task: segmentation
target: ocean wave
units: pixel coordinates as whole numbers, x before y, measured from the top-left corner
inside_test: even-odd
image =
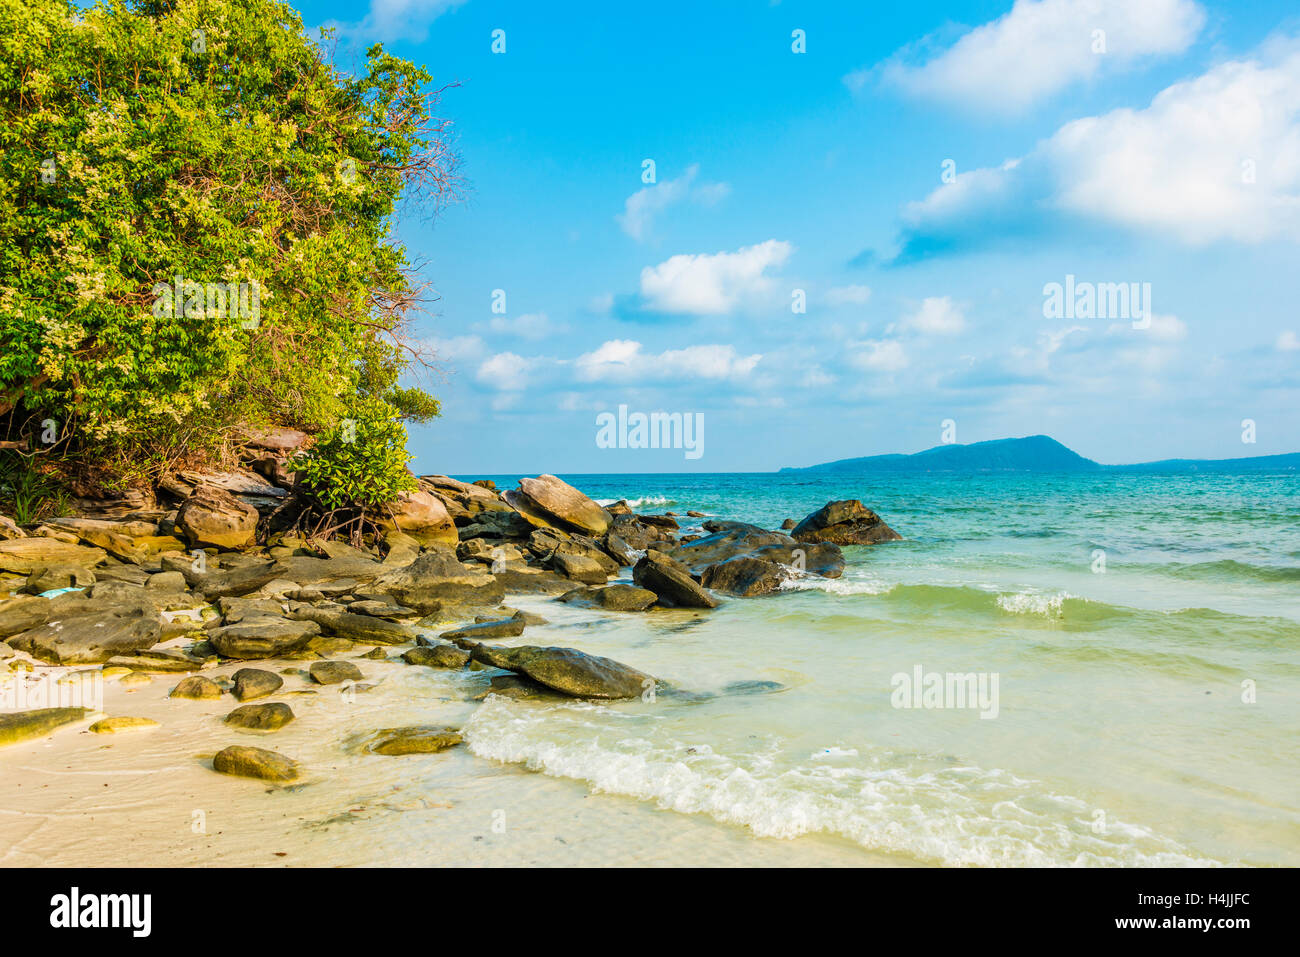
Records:
[[[1150,566],[1151,570],[1179,578],[1196,580],[1209,579],[1224,580],[1243,579],[1269,583],[1288,582],[1300,582],[1300,566],[1259,565],[1230,559],[1223,559],[1214,561],[1194,563],[1172,563]]]
[[[676,504],[676,500],[662,495],[646,495],[648,496],[620,499],[597,499],[596,502],[603,507],[611,505],[623,500],[630,508],[635,509],[648,506],[666,506]]]
[[[997,596],[996,605],[1007,613],[1040,615],[1058,618],[1062,616],[1065,600],[1076,597],[1064,592],[1053,594],[1045,594],[1033,591],[1023,591],[1009,594],[1004,593]]]
[[[728,754],[703,744],[653,740],[624,725],[610,709],[593,706],[536,707],[490,695],[463,728],[470,751],[476,755],[587,784],[595,792],[629,796],[681,814],[703,814],[723,823],[747,827],[758,836],[789,839],[808,834],[837,835],[874,851],[898,853],[948,866],[1204,866],[1218,864],[1140,826],[1112,820],[1097,834],[1086,801],[1051,793],[1040,784],[1003,770],[963,766],[934,767],[934,761],[910,761],[888,751],[861,756],[836,746],[791,767],[774,746],[756,753]]]

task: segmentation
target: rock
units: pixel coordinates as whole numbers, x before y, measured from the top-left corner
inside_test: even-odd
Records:
[[[415,754],[437,753],[461,744],[463,739],[459,731],[451,728],[423,727],[408,727],[404,728],[384,729],[374,733],[366,744],[366,750],[376,754],[391,756]]]
[[[85,568],[96,566],[106,559],[107,553],[102,549],[73,544],[48,537],[28,537],[0,541],[0,570],[25,575],[53,566],[70,565]]]
[[[574,588],[572,580],[563,577],[552,571],[537,568],[520,563],[509,563],[507,567],[494,574],[495,579],[506,591],[514,593],[560,595]]]
[[[776,591],[790,575],[780,563],[746,556],[742,556],[717,564],[708,566],[703,573],[702,583],[705,587],[743,597],[753,597]]]
[[[302,585],[319,585],[347,580],[359,583],[372,582],[381,575],[394,571],[393,567],[368,558],[317,558],[301,556],[278,560],[273,566],[275,573],[274,578],[289,580]]]
[[[685,513],[687,517],[696,518],[703,518],[707,517],[706,513],[694,510],[689,510]]]
[[[523,634],[526,623],[522,617],[507,618],[478,623],[443,632],[439,637],[451,641],[462,639],[478,640],[494,638],[516,637]]]
[[[194,572],[191,561],[167,556],[162,561],[162,568],[179,571],[194,590],[203,594],[210,600],[223,597],[236,597],[251,594],[279,577],[277,563],[259,563],[231,569],[212,571],[205,574]]]
[[[583,555],[556,553],[551,558],[549,563],[553,569],[571,580],[578,581],[589,584],[603,584],[607,581],[608,575],[606,569],[593,559]]]
[[[418,557],[421,544],[412,536],[396,530],[390,530],[384,537],[384,544],[387,549],[383,561],[383,565],[403,566],[408,565]]]
[[[793,518],[787,518],[782,523],[780,527],[784,530],[790,530],[795,528],[797,524]]]
[[[299,605],[290,612],[289,617],[293,620],[315,622],[325,633],[368,644],[403,644],[415,639],[415,631],[406,625],[367,615]]]
[[[610,514],[584,494],[553,475],[544,474],[534,478],[520,478],[518,489],[504,493],[507,502],[531,522],[544,526],[551,526],[599,535],[607,530],[611,521]]]
[[[155,728],[160,726],[159,722],[143,717],[120,716],[106,718],[93,723],[88,729],[91,733],[100,734],[111,734]]]
[[[671,515],[636,515],[637,519],[643,524],[670,530],[677,530],[680,526]]]
[[[741,557],[748,557],[795,567],[800,570],[830,578],[840,577],[844,567],[844,556],[837,545],[826,543],[804,544],[781,532],[768,531],[746,523],[726,522],[709,522],[710,534],[672,549],[668,554],[688,567],[693,574],[702,574],[709,566]]]
[[[471,655],[466,651],[449,644],[439,643],[431,645],[413,648],[402,654],[402,658],[407,664],[432,667],[457,669],[463,667],[469,662]]]
[[[671,531],[641,522],[638,516],[631,514],[614,516],[611,530],[620,537],[627,547],[639,552],[647,549],[657,543],[672,542]]]
[[[604,551],[614,559],[620,567],[630,567],[639,559],[640,553],[632,548],[618,533],[611,529],[606,534],[602,540]]]
[[[38,595],[47,591],[75,587],[86,588],[96,582],[96,576],[89,569],[73,565],[56,565],[37,569],[28,577],[25,588],[28,593]]]
[[[244,668],[235,672],[233,676],[234,687],[232,693],[236,700],[247,701],[268,696],[275,693],[283,686],[283,680],[279,675],[260,669]]]
[[[59,727],[82,720],[90,713],[87,708],[71,707],[69,708],[47,708],[0,715],[0,747],[11,745],[22,741],[45,736]]]
[[[0,540],[9,540],[27,537],[27,533],[11,519],[0,514]]]
[[[276,702],[271,703],[244,705],[233,710],[223,719],[226,724],[249,730],[274,731],[283,727],[293,720],[295,716],[288,704]]]
[[[651,591],[658,596],[659,603],[673,607],[694,608],[714,608],[720,603],[694,580],[686,566],[662,553],[650,551],[633,568],[633,578],[636,584]]]
[[[569,696],[561,694],[544,685],[522,676],[511,673],[491,677],[488,688],[474,697],[481,700],[492,694],[516,700],[534,700],[561,701],[568,700]]]
[[[161,639],[161,625],[157,616],[137,607],[120,614],[102,613],[55,619],[11,638],[9,644],[14,648],[46,662],[57,664],[102,663],[117,655],[150,648]]]
[[[440,498],[427,491],[402,492],[396,501],[388,507],[388,511],[376,520],[382,529],[405,533],[422,544],[439,543],[454,545],[459,541],[458,533],[446,506]]]
[[[256,508],[239,500],[229,492],[212,486],[201,486],[181,504],[176,520],[176,528],[186,536],[191,545],[210,546],[226,549],[235,549],[251,545],[255,536],[259,515]]]
[[[341,683],[347,681],[361,681],[364,676],[358,667],[351,662],[330,660],[315,662],[310,667],[310,676],[317,683],[323,685],[329,685]]]
[[[138,564],[151,557],[147,549],[136,543],[157,536],[159,526],[154,522],[125,520],[113,521],[85,518],[58,518],[50,520],[49,525],[76,535],[80,541],[104,549],[111,554],[126,561]],[[177,541],[175,547],[182,547]]]
[[[245,659],[275,658],[303,649],[310,639],[320,633],[320,626],[313,621],[291,620],[269,617],[252,619],[237,624],[220,627],[211,632],[209,639],[223,657]]]
[[[575,697],[606,699],[620,699],[640,696],[646,689],[653,687],[655,679],[646,674],[614,660],[586,654],[571,648],[527,646],[512,648],[479,644],[472,649],[472,659],[489,665],[522,674],[561,693]]]
[[[222,615],[222,622],[227,625],[239,623],[246,620],[268,617],[278,617],[283,614],[283,608],[280,602],[272,599],[254,599],[226,596],[218,599],[216,603]]]
[[[151,575],[145,585],[147,589],[167,592],[184,591],[188,586],[183,574],[176,571],[167,571]]]
[[[255,778],[277,782],[289,782],[297,780],[300,775],[299,765],[294,761],[276,752],[258,748],[232,746],[224,749],[216,754],[213,759],[213,769],[221,773]]]
[[[158,651],[137,651],[127,655],[117,655],[108,659],[106,666],[117,668],[124,668],[134,671],[150,673],[185,673],[200,670],[209,664],[203,660],[174,650],[160,650]]]
[[[220,698],[222,690],[215,682],[208,678],[200,676],[191,676],[181,680],[170,692],[169,697],[197,700],[211,700]]]
[[[359,600],[348,605],[348,609],[351,613],[368,615],[373,617],[387,619],[396,619],[413,617],[417,614],[415,610],[394,604],[390,601],[370,600]]]
[[[839,545],[864,544],[875,544],[880,542],[901,540],[901,536],[884,523],[876,513],[866,508],[860,500],[831,501],[801,521],[792,532],[792,537],[801,542],[827,542]]]
[[[373,589],[392,596],[395,600],[424,614],[435,611],[448,604],[497,604],[504,595],[504,586],[480,566],[467,566],[458,561],[453,550],[445,545],[434,545],[406,568],[389,570],[373,581]]]
[[[306,446],[310,438],[307,433],[294,429],[280,427],[262,429],[250,429],[241,438],[242,444],[250,448],[286,455]]]
[[[618,611],[638,612],[646,609],[655,603],[658,597],[654,592],[644,588],[620,583],[615,583],[604,587],[581,589],[575,589],[572,593],[562,596],[560,600],[572,603],[578,603]]]

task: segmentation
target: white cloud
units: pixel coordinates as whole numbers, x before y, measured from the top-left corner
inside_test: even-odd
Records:
[[[779,268],[788,260],[794,248],[789,242],[770,240],[735,251],[693,255],[689,254],[676,255],[654,267],[644,267],[640,277],[640,290],[648,306],[668,313],[703,315],[726,315],[743,303],[758,300],[770,294],[774,281],[764,273],[770,268]]]
[[[578,357],[574,363],[579,379],[586,381],[632,381],[662,379],[695,379],[718,380],[742,378],[749,375],[762,358],[761,354],[740,356],[732,345],[696,345],[677,350],[668,350],[655,355],[645,353],[641,343],[631,340],[609,340],[592,352]]]
[[[963,35],[955,44],[917,65],[907,62],[916,51],[904,49],[873,71],[855,71],[844,78],[850,89],[860,89],[877,71],[884,81],[920,97],[967,106],[986,112],[1015,113],[1053,95],[1074,82],[1089,80],[1101,72],[1145,56],[1177,54],[1188,48],[1206,21],[1203,9],[1189,0],[1017,0],[1010,12]]]
[[[1266,45],[1258,58],[1227,62],[1194,79],[1165,88],[1144,110],[1126,109],[1069,122],[1022,160],[958,175],[957,180],[904,209],[908,244],[942,241],[975,241],[1000,229],[1016,230],[1039,210],[1165,233],[1193,245],[1222,240],[1255,243],[1276,239],[1300,240],[1300,41],[1288,37]]]
[[[340,37],[360,41],[377,41],[389,43],[399,40],[420,42],[427,38],[429,25],[442,14],[462,5],[466,0],[371,0],[369,8],[360,22],[327,21],[324,25],[337,28]]]
[[[450,360],[468,360],[472,361],[482,356],[486,351],[485,344],[480,337],[472,335],[465,335],[448,338],[432,338],[426,342],[435,352],[438,357]]]
[[[691,186],[699,173],[698,164],[692,164],[678,179],[668,180],[644,187],[626,199],[624,213],[616,217],[624,232],[636,240],[645,239],[651,230],[654,218],[661,212],[674,204],[688,200],[704,205],[711,205],[723,199],[731,191],[727,183],[703,183],[696,187]]]
[[[541,339],[567,330],[566,326],[554,324],[544,312],[524,314],[512,319],[502,316],[493,317],[489,325],[493,332],[511,335],[530,340]]]
[[[827,304],[834,306],[845,305],[863,305],[870,299],[871,289],[864,285],[848,285],[841,287],[835,287],[828,290],[824,297]]]
[[[1300,336],[1297,336],[1296,332],[1291,330],[1284,330],[1278,337],[1276,344],[1277,351],[1300,351]]]
[[[965,330],[966,322],[962,308],[949,297],[926,297],[917,309],[902,319],[903,328],[926,335],[956,335]]]
[[[527,387],[527,375],[535,361],[509,352],[503,352],[492,356],[480,365],[476,377],[482,383],[502,391],[518,391]]]
[[[1145,328],[1134,328],[1131,322],[1111,324],[1106,331],[1110,334],[1121,334],[1144,335],[1152,339],[1167,343],[1182,341],[1187,336],[1187,325],[1175,315],[1152,313],[1149,325]]]
[[[869,340],[856,344],[864,348],[849,355],[850,364],[863,371],[888,372],[900,370],[908,366],[908,359],[902,344],[896,340]]]

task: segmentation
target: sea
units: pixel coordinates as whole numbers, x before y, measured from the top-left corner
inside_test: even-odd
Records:
[[[897,543],[846,547],[842,578],[792,577],[777,594],[727,599],[714,611],[577,612],[555,602],[544,643],[568,644],[633,665],[661,680],[662,691],[617,704],[547,703],[487,697],[463,725],[469,751],[477,757],[654,810],[655,833],[724,829],[734,864],[736,841],[805,843],[801,863],[816,863],[819,847],[862,854],[862,862],[949,866],[1300,866],[1300,474],[988,473],[787,473],[562,475],[598,502],[624,500],[639,513],[676,512],[684,534],[701,531],[688,510],[774,529],[833,500],[860,499],[903,537]],[[505,488],[520,476],[473,476]]]

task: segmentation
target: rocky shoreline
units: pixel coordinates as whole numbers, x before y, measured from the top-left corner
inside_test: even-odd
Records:
[[[762,596],[801,576],[840,577],[845,564],[841,548],[901,538],[859,501],[832,502],[778,531],[692,513],[637,514],[622,501],[605,508],[553,475],[521,479],[517,488],[499,492],[489,480],[467,483],[441,475],[426,476],[355,543],[301,538],[292,525],[293,479],[283,466],[295,436],[271,435],[255,446],[249,468],[223,473],[183,472],[160,484],[155,501],[82,502],[86,514],[22,527],[0,516],[0,693],[20,702],[22,686],[52,671],[128,684],[175,678],[169,698],[236,702],[223,720],[232,730],[269,736],[296,718],[287,697],[283,675],[294,675],[347,696],[368,691],[365,662],[378,660],[412,667],[486,671],[484,696],[603,701],[690,693],[629,665],[568,647],[504,644],[546,620],[508,605],[509,595],[527,595],[619,613],[652,614],[659,608],[710,610],[728,599]],[[102,714],[82,701],[73,706],[1,709],[0,746],[46,737],[61,727],[90,721],[95,734],[114,734],[158,726],[152,719]],[[234,742],[210,757],[213,771],[281,784],[296,782],[304,772],[293,756]],[[439,752],[462,743],[459,728],[420,725],[375,729],[361,745],[368,754],[389,756]]]

